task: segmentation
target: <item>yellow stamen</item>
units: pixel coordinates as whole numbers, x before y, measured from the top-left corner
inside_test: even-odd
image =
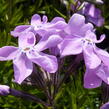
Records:
[[[24,51],[28,51],[30,48],[29,49],[28,47],[24,49]]]

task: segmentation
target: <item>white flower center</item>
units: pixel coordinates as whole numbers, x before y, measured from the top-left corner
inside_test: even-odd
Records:
[[[41,28],[42,26],[43,25],[38,25],[37,28]]]
[[[21,48],[21,52],[25,53],[28,52],[34,48],[32,47],[24,47],[26,48]]]
[[[30,48],[28,47],[22,50],[26,51],[30,50]]]
[[[36,25],[34,26],[34,30],[37,30],[42,28],[42,27],[41,23],[40,25]]]
[[[91,42],[93,41],[89,39],[85,39],[86,41]]]
[[[94,43],[91,39],[85,38],[83,38],[82,41],[84,44],[93,45]]]

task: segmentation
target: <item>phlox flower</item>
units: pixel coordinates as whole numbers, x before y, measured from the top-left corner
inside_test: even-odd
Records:
[[[85,79],[83,79],[88,81],[84,81],[85,83],[83,84],[87,84],[89,82],[91,84],[88,84],[90,86],[87,86],[85,85],[86,88],[94,88],[98,86],[94,84],[92,85],[90,82],[90,80],[86,78],[90,77],[92,80],[93,81],[95,80],[96,82],[96,79],[94,79],[95,71],[96,73],[96,68],[100,66],[102,63],[106,66],[108,66],[109,64],[109,54],[105,51],[99,48],[94,44],[99,43],[103,41],[105,37],[105,35],[101,35],[100,39],[98,40],[97,41],[96,36],[93,29],[93,25],[90,23],[85,24],[85,17],[79,14],[74,14],[70,19],[68,23],[68,27],[65,30],[68,34],[64,39],[60,45],[60,53],[62,57],[65,56],[70,55],[74,55],[81,54],[82,52],[85,62],[86,68]],[[101,75],[102,80],[104,81],[104,80]],[[92,77],[90,76],[88,75],[92,75]],[[98,79],[100,76],[99,74],[99,76]],[[86,76],[87,75],[89,76]]]
[[[101,10],[97,8],[96,8],[94,4],[86,3],[85,4],[85,5],[83,9],[82,10],[82,14],[86,16],[86,19],[87,21],[92,23],[99,27],[103,25],[104,23],[104,19],[101,14]]]
[[[36,14],[32,16],[31,20],[30,25],[23,25],[17,26],[12,32],[11,30],[11,35],[13,35],[15,37],[19,37],[21,33],[30,31],[34,33],[35,34],[39,34],[40,36],[44,36],[46,33],[51,31],[58,32],[62,31],[66,26],[68,24],[66,24],[64,19],[60,17],[56,17],[50,22],[48,22],[48,20],[47,16],[44,15],[42,18],[42,21],[40,15]]]
[[[5,85],[0,85],[0,95],[8,95],[10,93],[9,88],[10,90],[9,86]]]
[[[77,2],[77,0],[74,1],[78,3],[77,4],[77,6],[75,7],[79,8],[79,6],[83,5],[83,8],[82,8],[77,12],[85,16],[86,17],[86,21],[89,22],[90,22],[99,27],[103,25],[104,23],[104,18],[102,16],[101,10],[94,5],[94,4],[86,2],[81,3],[80,1]],[[99,0],[96,0],[96,3],[101,4],[103,4],[103,1]],[[74,10],[75,9],[73,4],[71,4],[71,9]]]
[[[18,47],[10,46],[5,46],[1,48],[0,49],[0,61],[11,60],[13,60],[14,72],[14,74],[15,82],[20,83],[18,84],[22,83],[22,81],[32,73],[33,69],[33,63],[37,64],[38,65],[48,72],[51,73],[55,73],[58,67],[57,60],[55,56],[49,55],[42,52],[44,50],[50,47],[56,46],[56,45],[62,41],[62,38],[58,35],[54,34],[48,37],[48,35],[45,35],[36,45],[36,39],[34,33],[30,32],[26,33],[20,34],[20,37],[18,39]]]

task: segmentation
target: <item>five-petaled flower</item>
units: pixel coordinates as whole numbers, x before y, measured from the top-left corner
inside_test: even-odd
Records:
[[[109,54],[105,51],[101,49],[98,48],[95,44],[103,41],[105,37],[105,35],[101,35],[100,39],[98,41],[97,39],[94,30],[95,32],[93,25],[90,23],[84,23],[86,22],[85,17],[79,14],[75,14],[72,16],[67,24],[63,18],[59,17],[55,17],[51,22],[47,22],[47,17],[45,16],[44,15],[41,22],[41,18],[38,14],[34,14],[31,20],[31,25],[25,25],[17,26],[11,33],[14,37],[18,37],[18,41],[19,47],[7,46],[0,48],[0,60],[2,61],[9,60],[13,60],[14,66],[14,72],[15,82],[19,83],[19,84],[32,73],[33,69],[33,64],[36,64],[40,66],[45,70],[50,73],[54,73],[57,71],[58,67],[57,59],[55,56],[46,54],[42,52],[44,50],[49,48],[53,53],[54,54],[59,54],[59,51],[62,57],[69,55],[74,55],[81,54],[82,52],[85,61],[86,69],[85,75],[84,78],[84,87],[89,88],[93,88],[97,87],[101,85],[102,80],[108,84],[109,84],[109,78],[108,74],[109,70],[108,64],[109,66]],[[40,37],[40,41],[38,40],[36,41],[37,37],[37,33]],[[90,9],[87,9],[87,14],[92,12],[93,13]],[[94,8],[95,7],[90,8],[93,10]],[[35,43],[38,42],[37,44]]]
[[[84,61],[85,59],[86,71],[84,80],[84,86],[87,88],[94,88],[99,86],[95,85],[97,84],[93,82],[94,81],[96,81],[96,77],[94,80],[94,72],[95,71],[91,72],[91,76],[90,74],[90,71],[94,70],[99,66],[103,63],[106,67],[107,66],[109,65],[109,54],[105,51],[101,49],[98,48],[95,44],[103,41],[105,37],[105,35],[101,35],[101,36],[100,40],[97,40],[93,29],[93,25],[89,23],[85,24],[85,17],[81,15],[77,14],[74,14],[71,18],[68,23],[68,27],[65,30],[68,34],[64,39],[60,45],[60,51],[62,58],[63,56],[72,55],[76,55],[82,53],[83,53]],[[90,79],[93,79],[92,84],[90,81]],[[105,80],[102,77],[100,78],[103,80]],[[90,76],[90,78],[89,77],[89,74]],[[98,76],[97,78],[99,78]],[[108,80],[108,77],[107,78]]]
[[[26,33],[31,32],[33,32],[35,35],[38,34],[42,37],[47,33],[51,32],[52,31],[56,33],[62,31],[66,26],[67,25],[64,19],[60,17],[56,17],[50,22],[48,22],[47,16],[44,15],[42,18],[42,21],[40,15],[36,14],[32,16],[30,25],[23,25],[17,26],[12,32],[11,30],[11,35],[13,35],[15,37],[19,37],[21,33],[23,33],[28,32]]]
[[[22,33],[18,40],[19,47],[7,46],[0,48],[0,61],[11,60],[13,60],[14,66],[14,72],[15,82],[20,83],[18,84],[22,83],[22,81],[32,73],[33,69],[33,63],[34,63],[40,66],[48,72],[51,73],[55,73],[58,67],[58,65],[56,57],[54,56],[43,53],[42,51],[50,47],[56,46],[56,45],[62,41],[62,39],[59,35],[55,34],[54,34],[50,36],[49,37],[47,33],[35,46],[36,40],[34,33],[30,32],[27,33]],[[52,44],[53,43],[55,44]]]

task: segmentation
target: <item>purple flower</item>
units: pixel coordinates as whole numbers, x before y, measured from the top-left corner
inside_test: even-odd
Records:
[[[86,32],[89,30],[93,31],[93,25],[91,23],[85,24],[85,17],[79,14],[74,14],[70,19],[68,23],[68,25],[66,29],[65,27],[65,31],[67,34],[60,46],[60,50],[62,51],[60,51],[62,56],[70,55],[74,54],[78,54],[82,52],[82,48],[81,44],[83,44],[83,40],[85,39]],[[73,47],[72,45],[73,43]]]
[[[0,85],[0,95],[3,95],[4,96],[9,94],[10,93],[9,89],[10,89],[8,86],[4,85]]]
[[[92,81],[96,81],[96,79],[94,78],[94,73],[92,71],[94,70],[103,63],[105,66],[108,66],[109,65],[109,54],[107,52],[96,47],[96,45],[94,44],[102,42],[104,39],[105,38],[105,35],[101,35],[101,37],[100,40],[98,40],[96,39],[96,35],[94,34],[94,32],[93,32],[93,25],[89,23],[85,24],[85,19],[84,16],[78,14],[75,14],[71,17],[71,19],[69,20],[69,22],[68,22],[68,27],[65,30],[68,34],[65,39],[62,41],[62,43],[60,44],[60,53],[63,58],[63,56],[67,56],[67,55],[77,55],[77,54],[83,53],[83,56],[85,61],[85,65],[86,65],[86,72],[85,75],[88,75],[88,76],[85,76],[85,80],[87,80],[86,82],[88,82],[88,79],[87,78],[88,78],[88,76],[90,77],[89,75],[92,75]],[[101,77],[102,79],[104,79]],[[86,87],[88,87],[87,85]],[[96,77],[99,78],[99,77]],[[89,72],[87,73],[87,72]],[[90,73],[91,72],[91,73]],[[93,74],[92,73],[93,73]],[[93,79],[94,79],[94,80]],[[101,80],[101,79],[100,79]],[[90,81],[89,81],[90,82]]]
[[[87,2],[80,3],[82,2],[77,2],[78,1],[76,0],[74,1],[78,3],[77,4],[76,8],[77,8],[78,10],[79,6],[83,5],[83,8],[82,8],[77,12],[83,15],[85,15],[87,23],[88,22],[90,22],[99,27],[103,25],[104,23],[104,19],[101,14],[101,10],[95,7],[95,5]],[[103,2],[104,1],[98,0],[95,2],[102,4]],[[71,8],[73,11],[75,6],[72,4],[71,5]]]
[[[103,25],[104,23],[104,19],[101,15],[101,10],[95,7],[95,5],[89,3],[85,3],[85,5],[83,9],[82,10],[82,14],[86,16],[86,20],[94,24],[99,27]]]
[[[99,108],[102,109],[109,109],[109,102],[105,103],[102,107]]]
[[[29,33],[25,33],[21,34],[18,40],[19,47],[7,46],[0,48],[0,60],[2,61],[9,60],[13,60],[14,68],[14,72],[15,82],[20,83],[18,84],[22,83],[22,81],[32,73],[33,69],[33,63],[34,63],[40,66],[48,72],[51,73],[55,73],[57,69],[58,65],[57,64],[57,60],[55,56],[49,55],[42,52],[44,50],[50,47],[56,46],[63,39],[60,36],[55,34],[50,36],[46,35],[35,45],[36,41],[35,36],[32,32],[27,32]]]
[[[30,25],[22,25],[18,26],[13,30],[15,31],[11,31],[11,36],[12,34],[15,38],[16,37],[20,36],[21,33],[30,31],[34,33],[35,34],[39,34],[40,36],[44,36],[46,33],[51,31],[58,32],[62,31],[66,26],[68,24],[66,24],[64,19],[60,17],[56,17],[50,22],[48,22],[47,16],[43,16],[41,21],[41,17],[37,14],[36,14],[32,16]]]

